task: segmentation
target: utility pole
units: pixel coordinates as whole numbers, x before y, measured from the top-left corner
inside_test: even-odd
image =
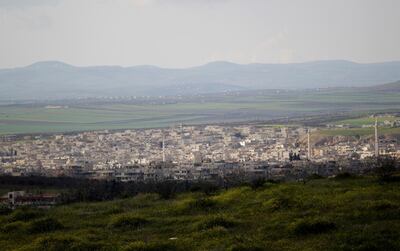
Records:
[[[379,155],[379,148],[378,133],[378,122],[376,117],[375,120],[375,127],[374,125],[375,133],[375,157],[378,157]]]
[[[308,151],[308,159],[311,160],[311,144],[310,140],[311,142],[310,135],[310,129],[308,129],[307,135]]]
[[[165,161],[165,143],[164,132],[162,132],[162,160],[164,164]]]

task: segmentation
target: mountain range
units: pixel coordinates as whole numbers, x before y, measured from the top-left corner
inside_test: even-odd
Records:
[[[7,100],[40,99],[57,99],[108,96],[146,96],[187,95],[233,91],[265,89],[300,89],[338,87],[370,87],[379,84],[393,82],[400,80],[400,61],[363,64],[341,60],[329,60],[302,63],[282,64],[248,64],[244,65],[227,62],[213,62],[201,66],[182,69],[171,69],[152,66],[136,66],[132,67],[106,66],[79,67],[56,61],[39,62],[28,66],[10,69],[0,69],[0,99]],[[394,88],[398,88],[398,84],[392,84]]]

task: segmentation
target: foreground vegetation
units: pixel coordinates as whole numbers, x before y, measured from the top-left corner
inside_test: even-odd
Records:
[[[400,250],[400,182],[395,179],[384,181],[369,177],[361,177],[342,176],[332,179],[313,179],[306,182],[290,182],[286,183],[260,182],[219,191],[196,191],[179,194],[172,198],[167,199],[151,193],[138,195],[134,197],[103,202],[77,203],[62,205],[48,210],[18,209],[12,212],[3,209],[0,218],[1,223],[0,242],[1,250],[168,250]]]

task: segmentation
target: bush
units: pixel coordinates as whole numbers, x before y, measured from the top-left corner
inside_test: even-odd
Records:
[[[191,188],[190,189],[191,192],[202,192],[207,195],[211,195],[214,194],[220,189],[219,186],[213,183],[207,182],[199,182],[194,184],[193,184]]]
[[[134,215],[124,214],[126,215],[118,215],[112,218],[112,219],[109,225],[113,228],[133,229],[138,229],[149,223],[150,222],[146,219],[142,217]]]
[[[182,214],[190,214],[202,212],[207,211],[205,212],[210,212],[211,210],[216,208],[217,203],[215,200],[208,198],[190,198],[177,202],[172,209],[175,213],[179,215]]]
[[[382,225],[380,224],[373,224],[371,225],[364,225],[358,228],[354,229],[350,232],[340,234],[336,249],[334,250],[353,251],[383,250],[400,250],[400,245],[398,235],[391,224]]]
[[[271,199],[263,204],[270,208],[273,211],[279,210],[288,209],[294,206],[296,203],[293,199],[286,195],[282,194],[277,194],[276,197]]]
[[[255,178],[257,179],[252,179],[249,184],[250,187],[254,190],[256,190],[262,187],[263,187],[266,182],[266,179],[264,178]]]
[[[16,222],[9,223],[2,226],[1,230],[2,232],[7,234],[20,232],[20,233],[25,231],[25,223],[20,221],[16,221]]]
[[[136,241],[138,242],[134,242],[130,244],[124,248],[124,251],[145,251],[147,247],[146,243],[142,241]]]
[[[389,156],[381,156],[376,159],[376,163],[374,165],[374,171],[380,180],[385,181],[390,180],[391,176],[396,172],[397,164],[397,159]]]
[[[308,178],[310,180],[312,180],[323,179],[324,177],[318,174],[314,173],[315,174],[311,174]]]
[[[78,244],[79,245],[80,240],[77,239],[72,237],[43,237],[36,239],[33,246],[34,248],[32,249],[39,251],[50,251],[69,250],[73,250],[73,247],[77,245]]]
[[[29,224],[28,228],[28,232],[31,233],[42,233],[55,231],[61,229],[65,227],[57,220],[52,218],[45,218],[43,219],[39,219],[34,221]]]
[[[110,246],[102,243],[92,242],[85,241],[80,239],[73,236],[50,236],[48,237],[40,237],[34,241],[33,246],[30,244],[28,250],[43,251],[59,251],[63,250],[80,251],[84,251],[107,250],[112,250]]]
[[[198,223],[198,229],[202,230],[209,229],[216,227],[220,227],[229,228],[235,227],[238,223],[238,222],[230,218],[223,216],[211,216],[213,217],[209,217],[203,220]]]
[[[343,172],[345,173],[340,173],[336,175],[335,175],[334,179],[340,180],[345,179],[350,179],[355,177],[354,175],[347,172]]]
[[[7,215],[11,213],[13,211],[8,207],[4,206],[0,206],[0,215]]]
[[[202,234],[201,236],[207,239],[210,238],[222,238],[227,235],[229,234],[229,232],[227,228],[221,226],[217,226],[209,229],[208,230],[201,233]]]
[[[140,241],[129,244],[124,250],[125,251],[173,251],[182,250],[184,249],[179,249],[175,242],[169,241],[171,242],[159,242],[145,243]]]
[[[191,200],[188,204],[188,209],[191,210],[209,210],[215,208],[217,203],[213,200],[208,198],[197,198],[199,199]]]
[[[266,249],[260,246],[252,244],[247,244],[249,245],[243,244],[238,244],[240,245],[235,245],[229,248],[228,251],[262,251],[266,250]]]
[[[294,224],[293,230],[294,234],[299,235],[318,234],[328,232],[336,228],[336,226],[334,223],[324,220],[303,220],[298,222]]]
[[[369,209],[376,210],[381,211],[379,210],[384,210],[399,209],[400,207],[396,204],[390,201],[386,200],[378,200],[380,201],[375,201],[371,203],[368,207]]]
[[[163,181],[165,182],[156,183],[155,185],[156,193],[159,194],[160,198],[167,200],[175,197],[177,193],[177,185],[175,182],[167,181]]]
[[[18,209],[13,212],[10,216],[9,220],[12,221],[22,221],[26,222],[43,216],[43,212],[37,210],[25,208],[23,209]]]

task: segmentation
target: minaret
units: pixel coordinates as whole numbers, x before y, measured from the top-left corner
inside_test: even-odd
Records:
[[[225,143],[224,141],[223,146],[223,158],[224,162],[226,159],[226,155],[225,150],[226,150]]]
[[[310,161],[311,157],[311,145],[310,140],[311,142],[310,137],[310,129],[308,129],[307,135],[308,149],[308,158]]]
[[[184,145],[183,130],[183,123],[180,124],[180,130],[181,142],[182,148]]]
[[[379,155],[379,149],[378,134],[378,122],[376,117],[375,122],[375,127],[374,125],[375,133],[375,157],[378,157]]]

